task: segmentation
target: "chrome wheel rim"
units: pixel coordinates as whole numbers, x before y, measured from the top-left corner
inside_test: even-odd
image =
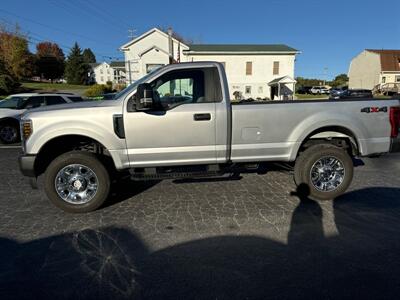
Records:
[[[8,142],[12,142],[16,140],[18,135],[17,130],[13,127],[9,126],[5,126],[0,129],[0,137],[3,141]]]
[[[65,167],[59,171],[55,179],[55,188],[57,193],[61,199],[71,204],[84,204],[89,202],[96,195],[98,188],[98,179],[96,175],[93,170],[86,166],[79,164],[72,164]]]
[[[310,174],[310,180],[313,186],[318,190],[324,192],[330,192],[337,189],[343,182],[345,177],[345,171],[343,163],[341,160],[333,156],[327,156],[321,158],[314,163],[311,169]]]

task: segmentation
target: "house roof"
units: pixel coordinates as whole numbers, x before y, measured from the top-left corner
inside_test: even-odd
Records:
[[[189,50],[184,50],[185,52],[208,53],[225,53],[229,52],[236,53],[240,52],[241,53],[291,53],[295,54],[300,52],[293,48],[283,44],[195,44],[189,46]]]
[[[146,49],[137,55],[140,57],[152,50],[155,49],[162,52],[167,55],[168,55],[170,54],[159,47],[155,45],[152,46]]]
[[[400,71],[400,50],[384,50],[366,49],[367,51],[376,53],[380,55],[381,65],[381,71]]]
[[[124,51],[128,50],[131,45],[139,41],[153,33],[156,32],[161,33],[159,34],[163,35],[168,38],[169,37],[168,34],[161,30],[157,28],[153,28],[139,36],[134,39],[133,39],[120,47],[120,50]],[[183,48],[187,48],[188,46],[185,44],[172,37],[172,40],[178,43],[180,43]]]
[[[99,63],[89,63],[89,65],[93,68],[95,68],[101,64]]]
[[[268,83],[268,85],[273,86],[271,85],[276,85],[282,83],[296,83],[297,81],[291,77],[289,76],[282,76],[284,77],[280,77],[273,80]]]
[[[125,68],[125,62],[123,61],[111,61],[110,63],[110,67],[114,68],[118,67],[116,68]]]

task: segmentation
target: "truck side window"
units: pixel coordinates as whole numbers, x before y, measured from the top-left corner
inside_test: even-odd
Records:
[[[159,102],[163,109],[170,109],[181,104],[202,103],[210,103],[222,101],[222,93],[221,84],[217,68],[203,68],[205,69],[183,70],[173,71],[162,76],[151,83],[153,87],[155,97]]]
[[[44,97],[42,96],[35,96],[28,98],[28,99],[21,108],[23,109],[27,109],[39,107],[44,105]]]

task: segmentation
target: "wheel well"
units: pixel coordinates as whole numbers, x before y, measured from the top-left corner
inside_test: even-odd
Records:
[[[44,173],[51,162],[57,157],[64,153],[72,151],[84,151],[94,153],[99,157],[101,161],[109,167],[113,167],[114,165],[111,157],[105,146],[93,139],[89,137],[78,135],[66,135],[64,136],[57,137],[47,142],[40,150],[36,158],[35,165],[35,173],[37,177]]]
[[[357,139],[353,132],[347,128],[339,126],[329,126],[327,127],[323,127],[313,131],[305,138],[300,147],[298,154],[299,154],[309,147],[317,144],[328,143],[332,144],[338,147],[343,148],[352,156],[359,155],[359,146],[357,142]]]
[[[10,124],[17,125],[19,129],[19,121],[17,119],[8,117],[6,118],[0,119],[0,125]]]

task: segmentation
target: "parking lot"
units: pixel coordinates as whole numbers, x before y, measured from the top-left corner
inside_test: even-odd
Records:
[[[180,180],[149,183],[124,182],[113,186],[113,192],[106,206],[94,213],[79,215],[66,214],[49,203],[42,190],[32,190],[25,178],[20,175],[17,164],[18,148],[0,146],[0,299],[121,299],[353,299],[396,299],[400,290],[400,155],[392,155],[377,159],[363,159],[364,165],[356,168],[353,184],[345,195],[331,202],[317,202],[297,196],[291,176],[285,172],[271,171],[264,175],[247,174],[237,179]]]

